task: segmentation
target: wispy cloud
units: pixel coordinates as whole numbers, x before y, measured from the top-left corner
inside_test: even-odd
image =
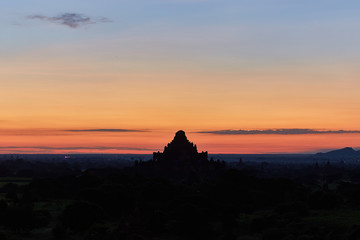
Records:
[[[101,133],[136,133],[144,133],[149,132],[152,130],[142,129],[120,129],[104,128],[82,129],[45,129],[47,128],[41,129],[36,129],[38,128],[30,129],[1,129],[0,127],[0,135],[5,136],[57,136],[73,134],[79,134],[83,133],[84,134],[88,133],[89,134],[94,133],[92,134]]]
[[[222,135],[257,135],[261,134],[272,135],[293,135],[314,134],[341,134],[356,133],[360,133],[360,130],[328,130],[308,129],[293,128],[291,129],[277,129],[255,130],[235,130],[229,129],[225,130],[207,131],[200,131],[196,133],[198,133]]]
[[[66,130],[64,131],[73,132],[149,132],[145,130],[128,129],[69,129],[71,130]]]
[[[40,150],[30,150],[32,151],[26,150],[21,150],[17,149],[15,150],[11,149],[11,154],[44,154],[44,151]],[[3,154],[9,154],[10,150],[8,149],[0,149],[0,153]]]
[[[57,16],[51,17],[43,15],[31,15],[26,17],[29,19],[36,19],[49,22],[63,25],[67,26],[71,28],[77,28],[84,25],[91,24],[102,23],[106,22],[110,22],[112,21],[107,18],[103,17],[91,17],[83,14],[75,13],[64,13]]]
[[[79,146],[71,147],[58,147],[40,146],[1,146],[0,149],[0,151],[8,150],[27,149],[46,150],[64,150],[68,151],[73,150],[128,150],[147,151],[155,151],[156,149],[143,148],[127,147],[107,147],[103,146],[89,147],[77,147]]]

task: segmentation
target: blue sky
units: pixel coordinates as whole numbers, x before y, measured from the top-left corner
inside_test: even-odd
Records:
[[[359,52],[357,45],[360,39],[359,19],[358,10],[360,5],[358,1],[217,1],[183,1],[179,0],[147,1],[101,1],[97,0],[87,1],[9,1],[5,0],[0,3],[2,33],[1,42],[1,51],[9,54],[25,50],[44,47],[49,45],[79,42],[88,42],[96,39],[100,41],[118,39],[120,44],[123,38],[134,42],[133,46],[125,46],[128,49],[140,47],[143,52],[149,51],[153,55],[152,50],[160,51],[165,55],[176,58],[176,54],[187,55],[192,59],[192,52],[205,58],[229,59],[233,64],[238,61],[261,64],[285,63],[303,61],[336,61],[336,57],[343,61],[353,61],[357,59]],[[74,29],[70,29],[65,26],[34,19],[26,19],[27,16],[40,14],[49,17],[53,17],[63,13],[79,13],[93,18],[106,17],[112,22],[87,25]]]

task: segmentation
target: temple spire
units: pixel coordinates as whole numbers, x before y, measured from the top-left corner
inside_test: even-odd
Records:
[[[198,165],[203,163],[208,162],[208,156],[207,152],[198,153],[196,145],[188,140],[184,131],[180,129],[175,135],[174,139],[168,144],[164,148],[164,153],[153,152],[153,161],[165,165],[175,165],[179,166],[184,165]]]

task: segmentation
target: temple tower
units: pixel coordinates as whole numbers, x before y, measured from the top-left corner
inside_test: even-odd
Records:
[[[164,152],[153,152],[153,161],[160,165],[177,166],[200,166],[204,164],[208,163],[208,152],[203,152],[199,153],[197,150],[197,146],[193,143],[188,140],[184,131],[180,130],[181,131],[176,132],[174,139],[168,144],[164,148]]]

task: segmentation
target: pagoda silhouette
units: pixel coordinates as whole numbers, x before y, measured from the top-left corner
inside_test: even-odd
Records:
[[[226,162],[218,160],[216,161],[212,158],[208,161],[208,152],[206,151],[198,152],[196,145],[188,140],[184,131],[182,130],[177,131],[173,140],[165,146],[163,152],[158,151],[153,153],[153,158],[147,161],[137,160],[134,163],[134,170],[139,174],[143,174],[144,176],[157,177],[162,177],[180,180],[185,178],[190,181],[194,181],[197,179],[201,179],[204,177],[214,176],[221,173],[226,167]]]
[[[180,131],[176,132],[174,139],[164,147],[164,151],[162,152],[158,151],[153,153],[153,162],[158,165],[165,166],[185,167],[187,166],[200,167],[208,164],[208,151],[199,153],[196,145],[188,140],[186,136],[184,131],[180,130]]]

